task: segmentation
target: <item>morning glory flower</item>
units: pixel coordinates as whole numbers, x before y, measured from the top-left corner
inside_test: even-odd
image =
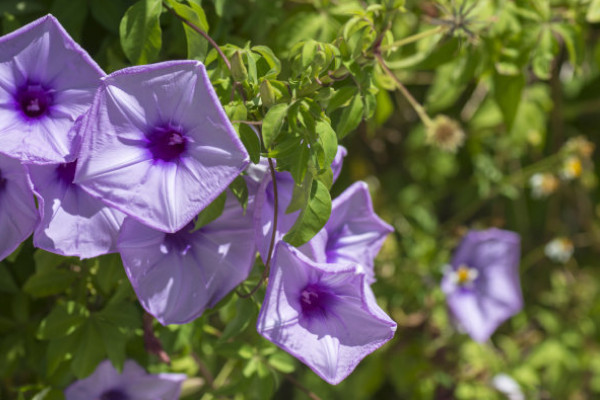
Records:
[[[66,389],[64,393],[66,400],[178,400],[180,394],[183,381],[188,377],[184,374],[165,373],[155,374],[149,374],[135,362],[131,360],[125,361],[122,373],[118,372],[107,359],[106,360],[99,364],[93,374],[86,378],[75,382]]]
[[[363,358],[381,346],[393,337],[397,325],[378,306],[363,273],[353,265],[317,263],[283,241],[278,243],[273,260],[266,295],[258,317],[257,329],[260,334],[307,365],[318,375],[330,384],[337,384],[347,377]]]
[[[441,285],[443,291],[446,295],[450,310],[464,330],[476,341],[483,342],[489,338],[499,325],[522,309],[523,305],[519,274],[520,250],[520,238],[518,234],[509,231],[493,228],[483,231],[470,231],[464,238],[455,253],[451,263],[446,270]]]
[[[274,212],[274,191],[272,177],[267,169],[262,176],[262,181],[256,192],[256,205],[254,218],[256,233],[256,241],[259,252],[265,263],[269,249],[272,233],[272,228]],[[292,176],[288,171],[275,173],[277,185],[278,203],[278,219],[276,237],[276,243],[281,240],[286,233],[291,229],[300,214],[300,209],[291,213],[286,213],[287,208],[291,202],[295,183]],[[343,146],[339,146],[336,155],[331,165],[332,169],[334,182],[340,174],[343,163],[343,159],[348,151]]]
[[[219,218],[195,231],[193,222],[176,233],[164,233],[143,225],[132,218],[126,218],[118,240],[118,247],[127,274],[142,306],[160,322],[165,325],[186,323],[200,316],[206,308],[212,307],[245,279],[246,279],[254,263],[256,251],[251,213],[243,214],[243,210],[237,200],[228,194],[224,212]],[[249,203],[249,209],[254,206]]]
[[[108,205],[155,229],[172,233],[181,230],[205,207],[213,201],[249,163],[249,156],[220,104],[203,65],[199,61],[185,60],[126,68],[109,75],[102,80],[82,130],[83,141],[74,182]]]
[[[316,261],[321,262],[345,264],[358,264],[366,273],[368,283],[375,282],[374,260],[387,236],[393,232],[393,228],[378,217],[374,212],[368,186],[363,182],[356,182],[345,190],[342,194],[332,201],[332,209],[330,218],[323,229],[310,241],[301,247],[302,251]]]
[[[38,222],[39,218],[30,184],[28,180],[25,168],[21,165],[19,161],[0,154],[0,261],[10,255],[26,238],[30,236]]]
[[[41,220],[34,233],[33,241],[35,246],[47,251],[67,256],[77,256],[83,259],[90,258],[109,253],[116,252],[116,239],[125,215],[117,210],[109,208],[99,200],[93,197],[73,183],[77,162],[75,160],[67,163],[44,165],[31,165],[27,167],[30,178],[34,186],[34,191],[39,201]],[[78,130],[81,124],[82,118],[78,118],[73,129]]]
[[[53,15],[47,15],[7,35],[0,37],[0,152],[28,163],[41,164],[67,162],[78,143],[71,128],[76,118],[90,106],[96,89],[104,73],[88,54],[71,38]]]

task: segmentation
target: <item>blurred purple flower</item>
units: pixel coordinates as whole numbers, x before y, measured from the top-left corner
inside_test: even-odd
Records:
[[[356,182],[346,190],[332,202],[332,209],[330,218],[324,228],[310,241],[301,247],[300,250],[317,262],[344,264],[358,264],[366,274],[368,283],[373,283],[375,279],[374,268],[374,260],[386,238],[394,230],[391,226],[379,218],[374,212],[368,186],[363,182]]]
[[[36,208],[30,182],[28,181],[25,168],[17,160],[4,156],[0,154],[0,260],[2,260],[12,253],[26,238],[30,236],[38,222],[38,212]]]
[[[256,192],[256,206],[254,218],[256,233],[256,241],[259,252],[262,258],[265,262],[269,248],[271,239],[274,210],[274,192],[271,174],[270,175],[268,168],[262,176],[262,181]],[[287,172],[276,172],[278,199],[278,221],[276,237],[276,243],[281,240],[286,233],[291,229],[299,215],[300,209],[291,213],[285,213],[291,201],[295,184],[292,175]],[[331,166],[333,174],[334,182],[339,175],[342,167],[343,161],[347,151],[343,146],[338,146],[337,152]]]
[[[0,38],[0,152],[28,163],[43,164],[71,161],[68,157],[78,145],[74,132],[70,129],[76,118],[88,108],[104,73],[93,60],[67,33],[53,15],[47,15],[15,31]]]
[[[64,391],[66,400],[178,400],[180,394],[183,381],[188,377],[184,374],[163,373],[157,374],[149,374],[135,362],[131,360],[125,361],[122,374],[118,373],[109,361],[106,360],[99,364],[93,374],[86,378],[75,382]]]
[[[73,183],[77,160],[67,163],[48,165],[27,165],[28,172],[34,187],[34,191],[39,201],[41,220],[34,233],[34,246],[55,253],[67,256],[78,256],[83,259],[90,258],[109,253],[116,252],[116,240],[125,215],[117,210],[109,208],[99,200],[93,197]],[[79,130],[83,118],[79,117],[73,126],[73,130]]]
[[[196,61],[186,60],[126,68],[104,78],[89,112],[88,120],[83,129],[83,143],[74,180],[89,193],[148,226],[166,232],[176,232],[182,229],[205,207],[216,198],[249,163],[249,156],[226,116],[202,64]]]
[[[450,310],[464,330],[476,341],[483,342],[490,337],[500,324],[520,311],[523,305],[519,274],[520,250],[520,238],[518,234],[509,231],[493,228],[483,231],[471,231],[464,237],[444,275],[441,285],[443,291],[446,295]]]
[[[311,260],[299,251],[286,243],[280,241],[275,252],[266,294],[257,322],[257,329],[260,334],[303,362],[328,383],[337,384],[349,375],[363,358],[381,346],[393,337],[397,325],[377,306],[373,293],[365,280],[365,275],[352,265],[330,264],[320,264]]]
[[[228,195],[224,213],[214,221],[194,232],[192,223],[176,233],[164,233],[145,226],[130,218],[125,219],[118,241],[118,246],[126,272],[143,307],[160,322],[165,325],[186,323],[200,316],[206,308],[212,307],[245,279],[246,279],[254,263],[256,251],[251,213],[243,214],[242,209],[236,199]]]

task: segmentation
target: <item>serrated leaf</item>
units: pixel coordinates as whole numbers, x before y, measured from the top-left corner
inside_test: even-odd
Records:
[[[66,290],[76,278],[76,274],[69,270],[55,270],[53,271],[49,271],[37,272],[26,281],[23,287],[23,291],[34,297],[42,297],[60,293]]]
[[[69,301],[65,303],[58,303],[46,318],[41,322],[37,333],[37,337],[42,340],[50,340],[60,338],[72,334],[79,326],[85,322],[89,315],[89,313],[85,306],[73,301]]]
[[[288,109],[288,104],[277,104],[269,109],[263,120],[262,129],[262,133],[265,149],[270,150],[275,140],[281,131]]]
[[[260,161],[260,157],[261,149],[260,140],[257,134],[254,129],[247,125],[242,123],[239,127],[240,138],[250,156],[251,161],[255,164],[258,164]]]
[[[242,176],[238,176],[230,185],[229,188],[240,204],[243,210],[244,215],[247,209],[248,203],[248,199],[249,193],[246,181]]]
[[[361,98],[359,95],[355,95],[350,102],[348,106],[344,108],[340,116],[336,126],[336,131],[338,139],[342,139],[344,137],[349,133],[358,127],[363,117],[363,112],[364,106]]]
[[[331,198],[328,190],[322,182],[313,180],[311,191],[308,203],[305,209],[303,209],[298,218],[288,233],[284,236],[284,240],[294,246],[297,247],[309,241],[317,233],[323,228],[329,218],[331,211]]]
[[[217,198],[198,214],[197,218],[196,216],[193,232],[197,230],[208,224],[218,218],[223,212],[225,206],[226,198],[226,194],[224,190]]]
[[[122,48],[128,59],[134,64],[146,64],[155,61],[158,57],[162,44],[160,21],[160,15],[162,11],[162,4],[160,0],[140,0],[127,10],[121,21],[119,30]]]
[[[514,76],[508,76],[497,73],[494,74],[494,97],[502,113],[504,121],[508,130],[510,130],[514,121],[521,99],[523,89],[525,85],[525,78],[523,74],[521,74]]]

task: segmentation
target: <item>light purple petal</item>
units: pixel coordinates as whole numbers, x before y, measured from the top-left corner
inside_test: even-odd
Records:
[[[18,161],[2,155],[0,155],[0,254],[0,260],[4,259],[14,251],[26,238],[30,236],[39,220],[38,212],[35,205],[31,184],[27,177],[25,169]]]
[[[34,245],[47,251],[67,256],[77,256],[81,258],[90,258],[109,253],[116,252],[116,240],[125,215],[118,211],[110,208],[72,183],[66,182],[60,171],[75,167],[71,164],[61,164],[59,165],[29,166],[28,169],[40,207],[41,221],[34,233]]]
[[[189,226],[176,233],[170,234],[155,230],[139,223],[131,218],[125,220],[118,241],[118,247],[128,276],[143,307],[163,324],[177,324],[186,323],[200,316],[206,308],[212,307],[247,277],[253,264],[256,251],[251,214],[243,215],[240,205],[233,197],[229,195],[223,214],[216,220],[195,232],[189,232],[193,226]]]
[[[379,218],[374,212],[368,187],[365,182],[356,182],[346,190],[332,202],[332,210],[330,218],[321,233],[301,248],[304,252],[318,262],[325,256],[325,261],[331,263],[342,263],[357,264],[365,269],[369,283],[375,281],[374,268],[374,260],[386,238],[394,230],[391,226]],[[326,237],[322,232],[326,231]]]
[[[331,166],[333,174],[333,182],[335,182],[339,176],[339,173],[340,175],[343,164],[343,160],[347,154],[347,150],[344,146],[338,145],[338,149],[335,157],[333,161]]]
[[[224,190],[249,162],[249,156],[228,120],[208,79],[204,66],[197,61],[173,61],[146,66],[132,67],[114,73],[106,77],[94,100],[83,133],[84,140],[75,181],[95,197],[150,227],[166,232],[175,232],[181,229]]]
[[[135,362],[131,360],[125,361],[122,374],[117,373],[110,361],[106,360],[99,364],[93,374],[86,378],[75,382],[64,391],[66,400],[92,400],[97,399],[107,392],[112,391],[117,391],[125,395],[131,400],[178,400],[182,384],[187,376],[183,374],[168,374],[164,373],[153,375],[149,374]]]
[[[318,264],[308,258],[298,250],[283,242],[279,242],[273,259],[267,292],[257,322],[257,329],[260,334],[303,362],[322,378],[332,384],[337,384],[350,374],[362,359],[393,337],[396,325],[376,304],[362,273],[358,273],[355,266],[335,264]]]
[[[446,294],[450,310],[460,324],[473,339],[481,342],[487,340],[497,328],[501,324],[522,309],[523,303],[519,277],[520,239],[518,235],[513,232],[493,228],[483,231],[471,231],[467,234],[458,248],[452,260],[452,264],[442,280],[442,289]],[[478,271],[476,279],[467,286],[461,286],[452,280],[452,275],[461,265]]]
[[[76,118],[87,109],[91,103],[94,93],[104,73],[82,48],[73,41],[55,18],[51,15],[47,15],[11,33],[0,38],[0,152],[28,163],[45,164],[71,161],[70,155],[76,152],[76,145],[71,128]]]

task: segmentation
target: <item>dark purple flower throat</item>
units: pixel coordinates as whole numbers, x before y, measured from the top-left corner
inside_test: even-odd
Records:
[[[155,160],[159,160],[169,162],[174,162],[178,160],[182,153],[186,150],[187,144],[187,139],[180,131],[180,129],[176,129],[168,125],[161,127],[156,127],[147,137],[148,140],[147,147]]]
[[[16,99],[19,107],[25,116],[31,119],[37,119],[46,115],[53,102],[53,97],[50,91],[39,84],[29,82],[17,90]]]
[[[122,391],[118,389],[112,389],[102,393],[99,399],[100,400],[129,400],[129,396]]]
[[[336,295],[326,286],[319,283],[310,283],[300,292],[300,303],[303,316],[310,318],[325,318],[331,311],[330,309],[336,301]]]
[[[70,185],[73,181],[75,173],[77,161],[72,161],[74,162],[60,164],[56,169],[56,175],[59,181],[66,185]]]
[[[7,182],[6,177],[5,179],[2,175],[2,171],[0,169],[0,193],[2,193],[6,186]]]

